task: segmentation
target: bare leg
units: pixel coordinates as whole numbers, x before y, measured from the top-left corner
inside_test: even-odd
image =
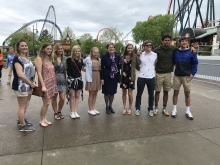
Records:
[[[93,91],[89,91],[89,95],[88,100],[89,109],[90,111],[93,110],[93,104],[92,106],[93,102],[94,92]]]
[[[163,99],[163,105],[166,106],[168,101],[168,91],[162,91],[164,92]]]
[[[30,94],[29,93],[27,100],[27,102],[24,113],[26,113],[27,107],[29,106],[30,100],[32,95]]]
[[[75,93],[75,99],[74,112],[77,112],[78,108],[79,100],[81,90],[76,90]]]
[[[41,114],[41,121],[42,125],[41,123],[42,126],[51,125],[51,122],[47,121],[46,116],[47,110],[48,112],[48,106],[49,108],[51,98],[42,97],[43,103],[43,107],[42,105],[40,116]]]
[[[72,89],[70,91],[70,111],[73,112],[74,112],[75,100],[75,91],[76,90]]]
[[[21,126],[24,126],[25,124],[25,119],[24,121],[25,117],[25,109],[27,105],[28,97],[29,96],[25,97],[17,97],[18,105],[19,103],[18,114],[18,119],[20,122]]]
[[[132,109],[133,99],[133,90],[132,89],[128,89],[128,93],[129,101],[129,109],[131,110]]]
[[[95,105],[98,91],[93,91],[92,105],[92,110],[96,109],[95,108]]]
[[[156,91],[155,94],[155,106],[158,106],[159,99],[160,95],[160,91]]]
[[[173,97],[173,105],[177,105],[178,99],[179,90],[174,90]]]
[[[184,92],[185,96],[185,103],[188,108],[190,105],[190,91],[186,91]]]
[[[54,113],[57,113],[57,99],[58,93],[57,93],[52,97],[51,104],[52,102],[52,106]]]
[[[122,98],[124,109],[125,111],[126,109],[126,101],[127,89],[122,89]]]
[[[61,112],[64,105],[65,100],[66,92],[59,92],[59,99],[58,108],[58,112]]]

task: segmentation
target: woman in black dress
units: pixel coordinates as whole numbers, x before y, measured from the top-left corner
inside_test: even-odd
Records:
[[[106,54],[102,56],[101,63],[101,75],[100,73],[102,88],[102,92],[104,95],[104,97],[106,105],[106,112],[107,114],[114,113],[116,113],[115,112],[112,107],[112,105],[114,98],[114,94],[117,93],[117,86],[119,74],[119,67],[120,57],[116,54],[115,53],[114,44],[112,43],[108,43],[106,47],[107,51],[107,53]]]
[[[129,116],[132,112],[132,110],[133,96],[134,84],[136,77],[136,68],[135,70],[136,64],[136,60],[137,56],[134,54],[133,50],[133,46],[132,44],[128,44],[125,48],[125,50],[121,57],[121,77],[120,88],[122,88],[122,97],[124,109],[122,113],[124,115],[127,113]],[[126,103],[126,96],[128,90],[129,106],[129,108],[127,112]]]

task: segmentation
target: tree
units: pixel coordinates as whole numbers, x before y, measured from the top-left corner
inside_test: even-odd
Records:
[[[75,34],[74,34],[72,29],[68,26],[69,27],[65,27],[63,33],[62,31],[62,35],[61,40],[64,40],[66,38],[67,34],[68,34],[71,40],[74,40],[75,38]]]
[[[171,35],[171,37],[173,33],[173,29],[175,26],[175,20],[173,15],[167,14],[165,15],[158,15],[146,21],[140,22],[140,21],[136,23],[136,25],[132,30],[133,37],[136,43],[138,43],[142,42],[146,40],[151,40],[153,45],[156,46],[160,45],[161,41],[161,37],[164,35]]]
[[[100,34],[99,41],[104,42],[108,42],[106,43],[110,42],[114,42],[113,43],[119,42],[121,37],[122,37],[123,33],[118,30],[117,27],[113,28],[114,27],[109,27],[111,28],[107,28],[101,35]]]
[[[86,40],[93,37],[92,36],[90,33],[86,33],[84,34],[81,36],[80,36],[79,40]]]

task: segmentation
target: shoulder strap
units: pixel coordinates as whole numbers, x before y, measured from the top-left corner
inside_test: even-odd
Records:
[[[81,73],[79,69],[77,64],[76,64],[74,59],[71,60],[74,62],[74,63],[77,69],[81,76]]]

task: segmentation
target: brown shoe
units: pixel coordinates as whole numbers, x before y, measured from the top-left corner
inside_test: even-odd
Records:
[[[157,115],[158,113],[158,109],[154,109],[153,112],[154,115]]]
[[[165,109],[161,112],[166,116],[169,116],[169,112]]]

